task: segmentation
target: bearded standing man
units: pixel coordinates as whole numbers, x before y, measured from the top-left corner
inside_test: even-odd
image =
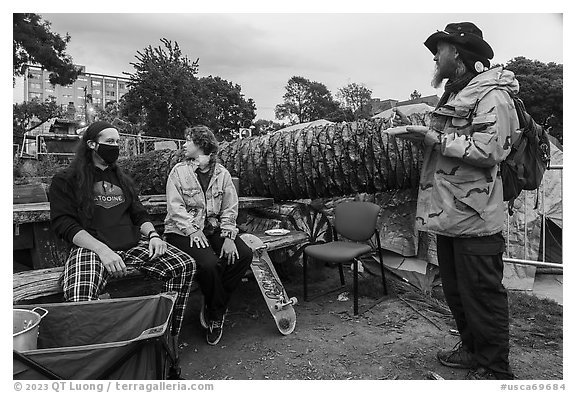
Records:
[[[513,73],[499,67],[488,70],[494,51],[483,38],[481,30],[470,22],[448,24],[444,30],[433,34],[423,43],[433,54],[437,66],[431,85],[437,89],[446,78],[445,91],[433,113],[429,127],[419,126],[408,126],[407,139],[423,143],[425,150],[421,176],[416,218],[417,229],[437,234],[437,253],[444,294],[459,330],[461,341],[454,349],[438,352],[437,357],[442,364],[450,367],[470,369],[466,379],[514,379],[509,363],[509,324],[507,292],[502,284],[504,240],[502,233],[506,214],[499,163],[509,154],[511,143],[517,137],[519,125],[511,95],[518,93],[519,85]],[[393,125],[410,124],[405,115],[396,110]]]

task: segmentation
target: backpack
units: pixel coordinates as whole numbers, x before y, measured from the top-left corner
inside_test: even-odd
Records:
[[[514,200],[523,190],[534,190],[538,188],[541,183],[545,170],[549,169],[550,161],[550,143],[547,131],[543,127],[536,123],[526,110],[523,101],[518,97],[511,95],[513,100],[518,117],[521,134],[515,142],[513,142],[510,153],[507,157],[500,165],[501,174],[503,186],[504,200],[509,202],[509,214],[512,215],[512,208]]]

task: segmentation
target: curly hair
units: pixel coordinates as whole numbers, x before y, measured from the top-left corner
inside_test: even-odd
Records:
[[[198,125],[186,128],[184,132],[185,137],[190,140],[196,145],[203,150],[204,154],[211,155],[218,152],[219,144],[214,134],[210,128],[204,125]]]

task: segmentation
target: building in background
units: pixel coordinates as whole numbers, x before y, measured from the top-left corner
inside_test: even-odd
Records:
[[[411,105],[423,103],[433,107],[437,107],[436,106],[439,101],[439,97],[436,95],[429,95],[431,96],[420,97],[409,100],[401,101],[396,102],[394,106],[397,107],[408,105]]]
[[[43,102],[52,98],[65,111],[68,119],[80,121],[87,121],[95,108],[104,108],[109,102],[118,102],[121,97],[128,92],[128,78],[124,77],[85,72],[85,66],[79,66],[82,72],[74,83],[68,86],[52,85],[49,80],[49,71],[43,70],[40,66],[29,65],[27,71],[24,75],[22,83],[17,83],[14,89],[23,88],[23,94],[15,92],[14,96],[18,95],[25,101],[37,99]]]
[[[82,72],[73,84],[66,86],[52,85],[49,80],[50,72],[43,69],[39,66],[29,65],[23,76],[15,79],[13,91],[13,100],[14,104],[36,100],[43,102],[49,100],[55,101],[61,108],[64,114],[62,118],[54,118],[25,133],[21,143],[14,147],[21,157],[37,158],[41,154],[60,156],[73,156],[77,137],[76,130],[84,126],[94,120],[94,116],[96,108],[103,108],[110,103],[117,103],[123,95],[127,93],[129,79],[124,77],[86,72],[85,66],[79,66]]]

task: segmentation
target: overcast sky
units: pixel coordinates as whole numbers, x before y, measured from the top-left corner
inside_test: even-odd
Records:
[[[132,72],[136,53],[148,46],[159,47],[161,37],[178,42],[183,53],[193,60],[199,57],[199,76],[218,76],[240,85],[246,98],[253,98],[257,107],[257,118],[274,120],[274,107],[281,102],[287,80],[295,74],[325,84],[334,96],[338,89],[352,82],[366,84],[376,98],[406,100],[415,89],[424,95],[441,94],[440,90],[433,89],[430,84],[433,67],[432,55],[423,45],[424,40],[433,32],[444,29],[448,22],[472,21],[483,31],[485,39],[495,51],[494,63],[505,63],[518,55],[544,62],[563,63],[563,19],[561,14],[496,14],[492,13],[452,14],[387,14],[383,13],[297,14],[276,13],[272,14],[182,14],[148,13],[143,14],[51,13],[39,13],[52,24],[52,31],[62,34],[69,33],[71,38],[67,51],[77,64],[85,65],[87,72],[121,75],[125,72]]]

